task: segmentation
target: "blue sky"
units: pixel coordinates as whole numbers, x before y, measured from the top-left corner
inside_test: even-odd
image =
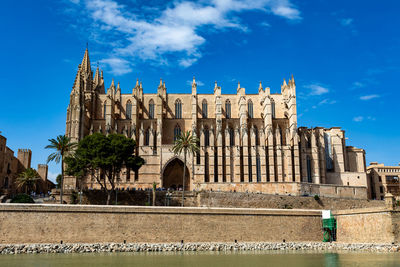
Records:
[[[294,75],[297,87],[298,125],[310,127],[321,126],[326,127],[341,126],[346,132],[347,144],[366,149],[367,162],[376,161],[395,166],[400,162],[399,76],[400,72],[400,18],[397,12],[400,8],[399,1],[257,0],[157,1],[112,0],[2,1],[0,12],[0,31],[2,38],[0,45],[0,82],[1,86],[0,131],[8,140],[8,146],[16,152],[18,148],[31,148],[33,152],[32,166],[45,162],[50,151],[43,149],[49,139],[65,132],[65,119],[69,96],[76,72],[88,42],[92,65],[99,63],[104,72],[107,88],[113,77],[121,83],[123,93],[130,93],[137,77],[142,80],[145,92],[155,92],[160,78],[165,79],[168,92],[190,92],[189,82],[195,74],[200,93],[211,92],[216,79],[223,93],[235,93],[238,80],[248,93],[257,93],[259,80],[273,92],[279,92],[283,79]],[[50,163],[50,177],[54,178],[61,167]]]

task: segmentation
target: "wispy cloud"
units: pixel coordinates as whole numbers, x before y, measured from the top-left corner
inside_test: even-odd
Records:
[[[353,83],[352,86],[353,89],[360,88],[362,88],[366,86],[365,83],[364,83],[357,81]]]
[[[204,86],[204,83],[202,81],[196,80],[196,83],[198,87]],[[191,86],[193,81],[192,80],[188,80],[186,83]]]
[[[313,83],[315,84],[310,84],[303,87],[311,89],[310,90],[309,95],[321,95],[325,94],[329,92],[329,90],[328,88],[323,86],[319,84]]]
[[[202,57],[200,49],[206,41],[205,29],[216,31],[224,29],[233,29],[239,31],[248,31],[247,26],[240,21],[238,15],[245,12],[256,11],[281,17],[290,21],[301,21],[301,12],[288,0],[209,0],[197,2],[185,1],[176,1],[164,8],[150,10],[143,8],[148,14],[143,15],[140,11],[135,12],[134,8],[121,4],[113,0],[73,0],[77,9],[84,11],[89,19],[89,23],[92,27],[92,36],[103,36],[108,38],[109,47],[112,52],[110,58],[101,60],[110,66],[113,72],[120,75],[132,71],[132,65],[127,63],[138,59],[155,63],[168,64],[167,56],[173,55],[177,63],[183,67],[189,67]],[[114,59],[123,58],[119,62]]]
[[[360,100],[366,101],[369,100],[376,98],[378,98],[381,96],[376,94],[370,94],[372,95],[368,95],[360,96]]]
[[[267,22],[265,21],[261,23],[260,22],[260,26],[265,27],[263,28],[268,28],[272,26]]]
[[[106,65],[110,68],[111,72],[118,76],[121,75],[131,72],[132,70],[130,62],[124,59],[115,57],[112,57],[110,58],[103,59],[99,62]]]
[[[375,117],[369,116],[366,117],[362,116],[357,116],[353,118],[353,121],[356,122],[361,122],[367,120],[371,121],[375,121],[376,119]]]
[[[346,26],[351,26],[353,23],[353,19],[351,18],[341,18],[343,19],[339,19],[339,23],[343,26],[348,27]]]

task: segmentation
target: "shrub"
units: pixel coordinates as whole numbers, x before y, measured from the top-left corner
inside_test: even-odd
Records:
[[[319,195],[315,194],[317,195],[314,195],[314,199],[317,201],[321,200],[320,199]]]
[[[25,194],[17,194],[11,201],[11,203],[35,203],[34,201],[29,195]]]

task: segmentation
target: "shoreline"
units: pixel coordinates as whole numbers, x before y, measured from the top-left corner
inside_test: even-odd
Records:
[[[386,252],[400,252],[400,244],[370,244],[366,243],[352,244],[347,243],[301,242],[240,242],[236,243],[214,242],[194,242],[192,243],[101,243],[76,243],[54,244],[0,244],[0,254],[21,254],[60,253],[92,253],[115,252],[182,252],[186,251],[190,252],[215,251],[294,251],[353,251]]]

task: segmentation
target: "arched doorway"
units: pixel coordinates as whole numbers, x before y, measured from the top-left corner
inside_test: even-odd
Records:
[[[176,190],[180,188],[182,188],[182,183],[184,163],[179,159],[177,158],[172,159],[174,160],[169,161],[165,167],[164,166],[163,177],[163,187],[167,189],[171,189]],[[185,185],[185,191],[190,190],[189,186],[190,182],[190,177],[189,170],[186,166]]]

